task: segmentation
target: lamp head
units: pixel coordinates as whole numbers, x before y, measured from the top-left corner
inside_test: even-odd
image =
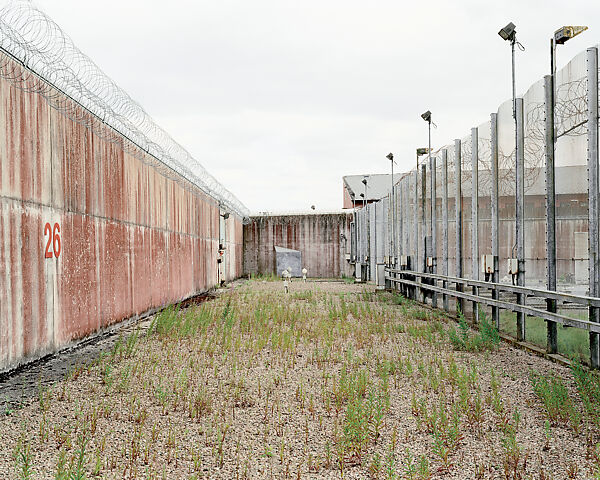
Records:
[[[423,119],[424,120],[430,123],[431,123],[431,113],[429,110],[422,114],[421,115],[421,116]]]
[[[429,151],[430,150],[426,147],[422,148],[418,148],[417,147],[416,152],[418,156],[427,154]]]
[[[554,32],[554,42],[557,44],[563,44],[570,39],[576,36],[589,28],[586,26],[564,26]]]
[[[394,155],[393,157],[393,153],[390,152],[386,157],[388,160],[393,161]]]
[[[497,33],[506,41],[510,41],[512,42],[515,40],[516,34],[516,29],[515,24],[511,22],[508,24]]]
[[[366,177],[362,179],[362,183],[366,186],[368,182],[367,183],[367,179]]]

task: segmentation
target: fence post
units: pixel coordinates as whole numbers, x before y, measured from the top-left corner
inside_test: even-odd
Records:
[[[436,169],[437,157],[430,157],[430,173],[431,207],[431,248],[432,266],[431,270],[433,274],[437,274],[437,243],[436,239],[437,233],[436,190]],[[432,306],[437,309],[437,293],[432,291]],[[436,280],[433,280],[432,284],[436,284]]]
[[[415,170],[414,179],[415,177],[414,188],[415,188],[414,195],[413,227],[414,241],[414,257],[411,263],[411,269],[418,272],[419,266],[419,250],[418,246],[419,240],[418,207],[418,166]],[[413,292],[413,300],[418,300],[417,296],[418,290],[415,285]]]
[[[427,269],[427,237],[428,231],[426,217],[426,163],[424,162],[421,166],[421,206],[422,232],[422,259],[420,265],[420,272],[426,273]],[[427,290],[420,288],[420,294],[421,300],[426,304]],[[425,283],[422,276],[419,283]]]
[[[396,246],[394,254],[396,259],[396,263],[395,267],[398,268],[399,264],[399,256],[404,253],[403,249],[402,240],[403,229],[402,208],[403,203],[402,192],[402,183],[400,182],[396,185],[395,194],[396,198],[395,205],[395,210],[394,214],[397,225],[396,232],[395,244]]]
[[[402,223],[403,239],[402,237],[403,252],[401,252],[409,258],[411,251],[410,245],[411,233],[410,206],[409,194],[410,190],[410,176],[405,176],[401,182],[402,209],[400,217]],[[401,283],[401,287],[405,296],[409,297],[410,291],[408,287]],[[405,267],[399,267],[402,269],[409,269],[409,264]]]
[[[523,113],[524,105],[522,98],[516,98],[516,123],[517,127],[516,138],[516,196],[515,200],[516,210],[516,229],[517,265],[518,269],[517,278],[517,286],[524,286],[525,282],[524,228],[524,117]],[[524,341],[526,337],[525,316],[522,312],[517,312],[517,341]],[[522,294],[517,294],[517,303],[524,304],[526,297]]]
[[[479,187],[478,178],[478,128],[471,128],[471,167],[472,171],[471,194],[471,236],[472,276],[474,280],[479,280],[479,260],[478,256],[479,252],[478,224],[479,220],[478,213],[478,191]],[[473,318],[475,323],[479,323],[479,316],[478,303],[473,301]],[[478,295],[478,287],[474,286],[472,290],[474,295]]]
[[[462,211],[461,170],[461,140],[456,138],[454,146],[455,152],[454,157],[456,173],[455,174],[456,189],[455,200],[456,244],[455,276],[461,279],[463,274],[462,269]],[[456,302],[457,310],[464,313],[464,303],[462,298],[457,298]],[[462,284],[457,284],[456,287],[457,291],[463,291],[463,287]]]
[[[499,283],[499,201],[498,178],[498,167],[497,114],[492,112],[491,117],[491,175],[492,179],[490,204],[491,202],[491,245],[493,261],[493,265],[492,282]],[[496,329],[500,331],[500,312],[498,307],[492,305],[492,324],[495,325]],[[499,297],[497,289],[492,289],[492,299],[497,300]]]
[[[443,275],[448,276],[448,207],[447,203],[448,199],[448,187],[447,183],[448,179],[447,170],[447,150],[443,149],[441,153],[442,155],[442,179],[441,183],[442,187],[442,196],[441,200],[442,204],[441,206],[442,210],[442,261]],[[443,308],[447,311],[449,310],[448,299],[447,295],[443,293]],[[443,284],[444,289],[448,288],[448,282],[444,279]]]
[[[547,290],[556,291],[556,243],[555,228],[556,224],[555,217],[555,170],[554,147],[554,120],[553,77],[550,75],[545,75],[544,81],[545,125],[545,155],[546,159],[545,172],[546,196],[546,244],[547,266]],[[547,352],[551,354],[557,353],[557,322],[547,321]],[[556,313],[557,308],[555,299],[546,299],[547,311]]]
[[[598,205],[598,166],[599,156],[598,125],[598,49],[594,47],[587,49],[587,103],[588,107],[587,118],[588,132],[587,136],[588,144],[587,154],[589,193],[589,287],[591,296],[598,297],[600,293],[599,278],[600,274],[599,270],[598,217],[599,210]],[[590,366],[595,369],[600,368],[600,354],[599,335],[591,332],[589,337],[590,345]],[[600,316],[597,308],[590,308],[590,321],[600,322]]]
[[[367,273],[367,277],[365,281],[368,282],[371,278],[372,251],[371,250],[371,230],[370,209],[368,202],[366,194],[365,197],[365,207],[367,227],[366,231],[367,233],[367,237],[366,244],[367,248],[366,252],[366,256],[368,259],[366,263]]]

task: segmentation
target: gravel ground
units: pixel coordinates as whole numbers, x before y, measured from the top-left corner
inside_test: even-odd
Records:
[[[87,365],[71,369],[66,379],[39,390],[21,409],[9,410],[0,419],[0,478],[133,478],[223,478],[357,478],[403,479],[530,478],[534,479],[595,478],[593,472],[600,467],[599,432],[586,417],[568,369],[504,344],[489,351],[474,353],[453,350],[447,331],[456,324],[442,315],[386,293],[373,294],[373,287],[334,282],[292,283],[288,296],[279,282],[243,281],[209,302],[159,314],[150,328],[121,339]],[[549,420],[541,400],[533,393],[531,372],[562,379],[580,421]]]

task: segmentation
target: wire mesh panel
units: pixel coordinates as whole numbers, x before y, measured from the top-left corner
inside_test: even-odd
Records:
[[[585,52],[578,55],[563,68],[556,73],[555,86],[555,139],[557,246],[557,288],[562,291],[585,293],[588,289],[588,182],[586,161],[587,157],[587,129],[584,121],[587,108],[586,97],[586,73]]]
[[[491,126],[489,121],[477,126],[478,142],[478,199],[479,209],[478,216],[479,220],[478,231],[479,242],[478,257],[480,260],[482,255],[491,254],[491,205],[492,183],[491,160]],[[479,268],[483,268],[482,264]]]
[[[455,154],[453,145],[448,145],[447,150],[448,188],[448,241],[449,245],[448,254],[448,274],[454,276],[457,274],[456,260],[456,219],[455,215],[456,203],[456,165],[454,160]]]
[[[554,111],[555,127],[556,223],[557,277],[557,290],[579,294],[589,294],[589,204],[587,154],[587,77],[586,52],[582,52],[571,60],[565,67],[557,72],[555,78],[555,107]],[[589,355],[587,333],[578,330],[558,328],[558,349],[560,353],[585,358]],[[588,309],[569,312],[581,318],[588,319]]]
[[[369,271],[370,279],[375,279],[376,277],[377,242],[378,231],[377,226],[377,218],[376,203],[367,205],[369,230],[368,247],[368,253]]]
[[[531,86],[523,96],[524,112],[524,125],[525,191],[524,206],[525,240],[525,285],[540,287],[545,285],[546,273],[545,208],[545,178],[544,174],[545,154],[545,130],[544,121],[545,115],[544,92],[544,81],[540,80]]]
[[[388,224],[387,222],[388,218],[388,211],[389,199],[385,197],[378,202],[374,204],[376,211],[376,257],[375,259],[376,263],[384,263],[385,256],[389,255],[389,247]]]

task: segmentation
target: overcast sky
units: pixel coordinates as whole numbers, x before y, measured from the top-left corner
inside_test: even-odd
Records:
[[[128,0],[93,2],[69,0],[36,0],[37,4],[73,38],[74,43],[148,111],[158,122],[252,211],[308,210],[314,204],[319,211],[342,208],[342,175],[389,172],[388,152],[394,152],[400,171],[408,171],[413,165],[415,148],[427,144],[427,127],[419,114],[429,109],[438,128],[432,132],[434,147],[468,135],[470,128],[486,121],[499,104],[510,97],[510,46],[496,34],[509,21],[516,23],[519,41],[527,48],[517,56],[517,90],[522,91],[549,71],[549,37],[561,25],[589,25],[589,30],[558,49],[558,66],[600,39],[600,0],[529,1],[435,0],[426,1],[284,0],[152,1]]]

